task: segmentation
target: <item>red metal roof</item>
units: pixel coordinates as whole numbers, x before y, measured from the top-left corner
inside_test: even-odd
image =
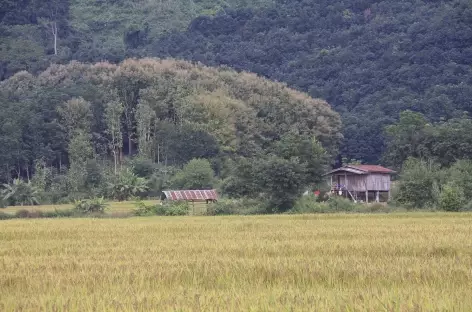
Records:
[[[371,173],[394,173],[396,172],[392,170],[378,165],[349,165],[345,167],[349,167],[364,171]]]
[[[215,192],[217,191],[213,189],[211,190],[185,190],[167,191],[163,191],[163,192],[168,200],[217,200],[219,195]]]

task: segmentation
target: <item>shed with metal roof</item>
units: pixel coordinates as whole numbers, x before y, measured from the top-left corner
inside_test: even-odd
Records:
[[[348,165],[332,170],[324,175],[330,177],[331,194],[335,195],[344,196],[350,198],[356,202],[361,201],[369,202],[370,200],[378,202],[388,200],[390,197],[391,185],[391,175],[396,173],[392,170],[378,165]]]
[[[215,202],[219,199],[216,190],[212,189],[210,190],[167,190],[163,192],[165,199],[172,201],[178,201],[180,200],[194,202],[202,201],[209,202]]]

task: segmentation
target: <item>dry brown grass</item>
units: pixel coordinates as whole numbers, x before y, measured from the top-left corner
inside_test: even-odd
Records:
[[[285,311],[472,311],[472,214],[424,213],[380,215],[322,215],[199,217],[156,217],[121,219],[64,219],[10,220],[0,222],[0,311]]]

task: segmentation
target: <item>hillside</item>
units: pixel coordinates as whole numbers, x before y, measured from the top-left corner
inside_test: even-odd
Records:
[[[191,20],[197,16],[206,15],[210,16],[232,8],[265,7],[271,6],[274,0],[195,0],[92,0],[3,0],[0,4],[0,81],[21,70],[38,72],[45,69],[51,63],[66,63],[71,60],[93,62],[105,60],[112,62],[120,62],[132,53],[137,54],[140,46],[151,43],[163,34],[185,29]],[[56,32],[57,45],[54,49],[54,28]]]
[[[421,112],[431,121],[453,118],[472,111],[472,2],[465,0],[436,1],[408,0],[303,1],[265,0],[252,1],[238,0],[219,1],[117,0],[113,1],[77,0],[27,0],[19,1],[5,0],[0,7],[0,81],[23,69],[37,74],[53,63],[67,64],[71,60],[94,63],[104,61],[116,64],[131,56],[138,57],[156,56],[162,58],[170,57],[201,62],[207,65],[227,65],[237,70],[250,71],[308,93],[311,97],[325,99],[342,117],[344,138],[342,156],[367,162],[378,162],[385,148],[383,131],[386,125],[392,124],[406,108]]]
[[[319,0],[315,1],[278,1],[277,7],[261,10],[237,10],[214,17],[200,17],[192,21],[187,32],[168,35],[152,45],[150,52],[158,57],[169,56],[202,62],[209,65],[226,64],[236,69],[254,72],[307,92],[313,97],[326,99],[343,116],[345,141],[343,147],[343,156],[370,162],[377,161],[383,150],[383,128],[397,118],[400,112],[408,108],[422,112],[432,120],[459,116],[465,111],[472,112],[472,8],[472,2],[465,0],[442,1],[406,0],[402,1],[386,0],[331,1]]]

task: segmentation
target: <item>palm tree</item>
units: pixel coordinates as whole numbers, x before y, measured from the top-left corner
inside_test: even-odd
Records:
[[[108,184],[112,197],[120,201],[126,200],[133,196],[136,196],[147,191],[148,189],[148,181],[144,178],[139,177],[130,170],[126,169],[120,172],[115,178],[113,182],[109,183]]]
[[[4,201],[8,201],[15,205],[36,205],[40,203],[37,198],[39,192],[30,182],[26,182],[20,179],[14,179],[12,184],[3,184],[4,188],[1,193]]]

